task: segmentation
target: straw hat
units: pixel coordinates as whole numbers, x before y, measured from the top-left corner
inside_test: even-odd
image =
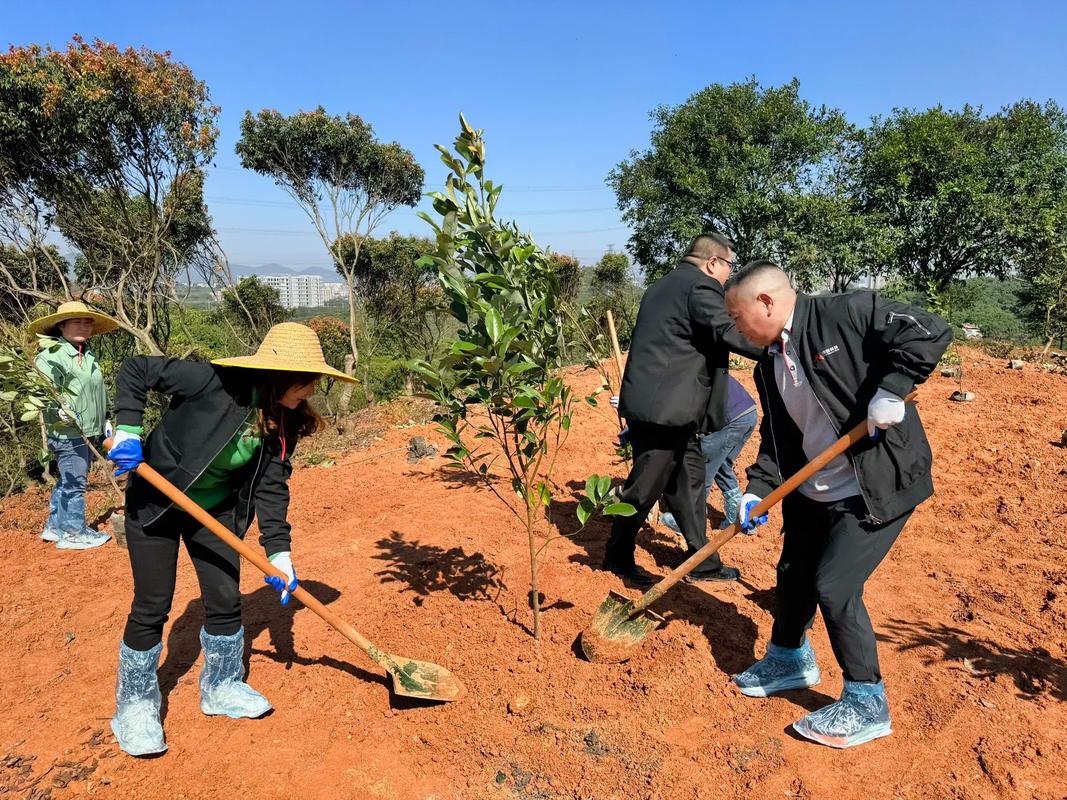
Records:
[[[353,383],[358,380],[331,367],[325,361],[317,334],[309,327],[300,323],[286,322],[273,326],[267,333],[257,352],[251,356],[235,357],[212,360],[215,365],[255,369],[315,373]]]
[[[118,322],[109,316],[93,310],[80,301],[72,301],[61,304],[55,313],[40,318],[30,323],[28,329],[31,334],[46,334],[54,329],[60,323],[69,319],[82,318],[91,318],[94,322],[92,335],[96,335],[111,332],[119,328]]]

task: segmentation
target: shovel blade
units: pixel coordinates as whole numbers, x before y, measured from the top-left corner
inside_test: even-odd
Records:
[[[662,624],[663,618],[648,610],[634,617],[634,602],[620,594],[611,591],[592,618],[589,626],[581,633],[581,648],[587,659],[595,663],[621,663],[627,661],[648,635]]]
[[[389,656],[398,669],[387,668],[393,678],[393,689],[396,695],[431,701],[448,702],[456,700],[465,694],[465,687],[453,674],[443,667],[432,663],[394,656]]]

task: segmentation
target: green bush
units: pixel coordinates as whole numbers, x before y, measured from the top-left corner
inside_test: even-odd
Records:
[[[388,356],[375,356],[366,360],[363,365],[363,374],[366,385],[366,391],[373,396],[376,402],[386,402],[404,394],[410,374],[410,371],[405,362]]]

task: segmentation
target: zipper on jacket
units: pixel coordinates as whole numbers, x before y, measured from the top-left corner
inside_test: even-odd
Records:
[[[803,364],[806,374],[807,381],[812,394],[820,408],[823,412],[836,436],[840,438],[841,434],[831,415],[828,412],[820,397],[816,391],[811,379],[813,372],[809,364]],[[871,504],[864,489],[858,470],[853,459],[849,457],[846,451],[845,456],[853,470],[860,493],[868,512],[867,519],[870,523],[876,525],[881,524],[881,520],[873,515],[871,511]],[[796,352],[798,358],[802,358],[801,350],[797,347]],[[772,440],[773,438],[773,428],[772,430]],[[908,316],[906,315],[896,315],[899,316]],[[914,321],[914,318],[910,317]]]
[[[896,312],[888,312],[887,319],[887,324],[891,324],[898,318],[910,321],[914,325],[920,329],[926,336],[931,337],[933,334],[916,319],[913,315]]]
[[[852,468],[860,493],[868,512],[866,520],[875,525],[880,525],[882,521],[872,514],[872,507],[865,491],[857,468],[854,459],[850,457],[846,451],[845,455],[846,459]],[[830,416],[822,401],[815,390],[814,384],[810,383],[810,374],[808,375],[809,386],[818,404],[822,410],[835,434],[840,438],[841,434],[831,415]]]
[[[770,402],[768,402],[766,411],[768,418],[772,441],[772,447],[774,451],[776,466],[780,483],[785,483],[781,471],[780,461],[776,444],[776,440],[774,432],[774,426],[773,415]],[[761,371],[757,370],[756,377],[763,383],[764,395],[770,397],[766,387],[766,381],[763,376]]]

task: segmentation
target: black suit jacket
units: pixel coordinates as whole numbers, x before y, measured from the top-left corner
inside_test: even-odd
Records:
[[[726,424],[727,371],[730,350],[755,359],[764,351],[741,337],[725,310],[723,287],[691,263],[682,260],[673,270],[650,286],[642,300],[633,335],[620,395],[620,412],[627,420],[673,427],[686,427],[719,430]]]

